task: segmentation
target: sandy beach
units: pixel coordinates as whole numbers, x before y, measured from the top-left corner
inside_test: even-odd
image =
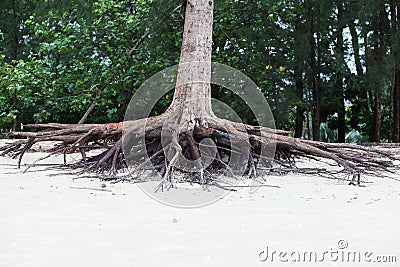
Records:
[[[49,165],[37,166],[24,173],[25,168],[17,169],[17,160],[1,156],[0,161],[0,265],[5,267],[18,266],[228,266],[310,266],[310,260],[300,258],[310,254],[317,256],[316,263],[311,259],[313,266],[365,266],[382,266],[382,261],[396,261],[384,266],[399,266],[400,218],[398,210],[400,203],[400,181],[382,177],[368,177],[364,187],[349,186],[346,182],[326,179],[311,175],[267,176],[267,185],[252,194],[244,187],[230,193],[215,203],[200,208],[188,209],[175,208],[159,203],[142,192],[137,185],[128,183],[113,184],[93,178],[77,179],[75,171],[54,169]],[[30,163],[44,154],[27,153],[23,163]],[[360,261],[343,258],[343,253],[361,255]],[[62,163],[62,157],[53,157],[43,162],[47,164]],[[80,156],[71,154],[69,161]]]

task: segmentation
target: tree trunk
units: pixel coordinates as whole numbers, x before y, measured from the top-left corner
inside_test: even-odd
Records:
[[[392,0],[390,3],[391,27],[392,43],[391,45],[392,57],[394,61],[393,73],[392,84],[392,106],[391,104],[392,110],[393,123],[392,138],[393,142],[398,143],[400,140],[400,62],[399,64],[400,58],[400,48],[396,46],[398,42],[398,32],[399,26],[398,26],[400,19],[397,15],[400,11],[399,5],[396,8],[396,1]]]
[[[381,126],[382,122],[381,117],[382,117],[381,112],[381,102],[382,104],[381,95],[380,84],[375,84],[374,105],[374,141],[376,142],[380,142],[381,138]]]
[[[383,64],[383,59],[385,52],[385,45],[384,40],[385,36],[384,27],[384,21],[386,14],[382,3],[381,10],[379,13],[378,25],[378,29],[375,31],[376,39],[374,50],[374,55],[376,63],[377,73],[375,73],[374,86],[375,91],[374,96],[374,142],[380,142],[381,138],[382,115],[381,106],[382,104],[381,75],[380,75],[383,68],[384,62]]]
[[[13,35],[13,53],[14,67],[16,68],[18,64],[18,29],[18,22],[17,9],[16,0],[13,0],[12,4],[13,20],[14,24]],[[14,85],[13,96],[13,108],[14,116],[16,116],[17,111],[17,93],[16,88]],[[17,125],[17,121],[16,117],[13,119],[12,130],[14,133]]]
[[[298,138],[302,137],[303,132],[304,114],[305,111],[304,106],[304,85],[302,75],[302,69],[296,67],[295,72],[295,83],[297,99],[298,102],[296,106],[295,132],[294,137]]]
[[[370,79],[370,77],[373,73],[375,71],[374,69],[375,63],[372,56],[371,55],[375,52],[369,47],[368,36],[368,29],[367,31],[368,26],[364,23],[363,36],[364,43],[365,57],[366,78]],[[372,85],[368,84],[370,86],[365,86],[367,107],[368,110],[372,110],[374,106],[374,98],[373,94]]]
[[[304,30],[304,26],[301,20],[300,16],[296,16],[295,23],[295,27],[294,40],[295,46],[293,47],[294,51],[294,57],[295,66],[294,70],[295,88],[295,92],[297,104],[296,107],[295,129],[294,138],[302,138],[303,134],[304,115],[305,109],[303,72],[304,70],[304,43],[306,40],[304,37],[305,32]]]
[[[316,58],[315,51],[316,51],[314,35],[314,20],[313,7],[309,0],[306,1],[307,19],[307,31],[308,37],[307,44],[308,42],[309,62],[308,70],[306,76],[307,81],[309,87],[310,85],[312,92],[312,106],[312,123],[313,141],[320,141],[320,134],[321,112],[321,96],[318,79],[319,75],[316,70]]]
[[[352,110],[354,114],[358,114],[361,112],[365,112],[365,110],[368,110],[368,98],[367,91],[363,85],[362,87],[360,82],[364,80],[364,72],[361,61],[360,50],[359,36],[356,29],[355,22],[353,18],[349,18],[348,26],[350,30],[352,46],[354,53],[354,59],[356,67],[357,79],[355,80],[357,83],[357,95],[353,104]],[[355,129],[359,128],[360,120],[359,116],[352,116],[351,121],[351,127]]]
[[[397,64],[393,72],[392,91],[392,97],[393,105],[392,103],[393,111],[393,136],[392,138],[393,142],[398,143],[400,140],[400,68]]]
[[[312,116],[313,115],[312,108],[312,102],[310,84],[309,73],[310,71],[308,67],[307,67],[305,71],[306,72],[305,75],[306,77],[305,82],[306,104],[306,128],[305,130],[307,134],[307,138],[305,139],[311,140],[312,130],[312,122],[310,122],[310,116],[312,120]]]
[[[354,53],[354,57],[358,79],[362,79],[364,75],[364,72],[361,61],[360,50],[359,37],[356,29],[354,20],[351,18],[348,24],[348,26],[350,30],[352,46]],[[362,86],[358,92],[359,96],[358,100],[358,105],[367,110],[368,108],[367,95],[367,91]]]
[[[337,34],[337,45],[335,48],[336,58],[338,66],[336,76],[337,76],[336,81],[337,106],[338,122],[338,143],[344,143],[345,141],[346,127],[345,123],[344,88],[344,75],[346,67],[346,63],[344,59],[344,50],[343,31],[344,27],[343,20],[343,3],[339,0],[337,3],[338,14],[337,21],[338,25]]]
[[[360,77],[364,76],[363,75],[363,70],[361,62],[360,53],[359,42],[358,38],[359,38],[357,33],[354,21],[351,19],[348,25],[350,30],[351,35],[352,47],[354,52],[354,56],[356,68],[357,75]],[[365,96],[365,92],[361,90],[360,94],[363,94],[364,98]]]
[[[195,119],[200,121],[213,114],[211,106],[211,65],[213,14],[213,1],[209,0],[188,0],[187,2],[181,52],[175,91],[173,100],[169,110],[177,111],[177,122],[186,121],[192,124],[195,123]]]

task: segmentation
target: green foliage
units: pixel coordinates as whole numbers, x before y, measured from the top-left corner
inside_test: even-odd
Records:
[[[108,0],[90,1],[47,1],[43,4],[35,1],[16,1],[16,6],[12,7],[12,2],[2,4],[7,8],[0,13],[4,17],[15,9],[19,12],[14,20],[4,19],[0,26],[1,40],[1,49],[0,112],[0,128],[9,129],[15,117],[21,123],[44,122],[51,121],[69,123],[76,123],[95,99],[96,107],[88,122],[104,122],[121,120],[130,97],[141,84],[153,74],[177,61],[180,49],[171,49],[171,42],[162,44],[158,43],[157,51],[149,51],[147,47],[154,45],[156,41],[149,37],[163,35],[174,41],[172,47],[177,45],[175,36],[182,33],[180,28],[170,36],[163,33],[157,34],[157,26],[171,25],[170,20],[176,23],[181,8],[174,11],[170,16],[172,4],[165,8],[165,14],[156,21],[152,17],[156,6],[150,1],[112,1]],[[13,22],[18,34],[18,59],[13,61],[13,31],[7,30]],[[14,90],[17,95],[17,107],[14,111],[12,101]]]
[[[0,129],[10,129],[15,118],[18,123],[49,122],[76,123],[95,100],[96,106],[88,121],[97,123],[122,120],[127,103],[138,87],[152,75],[165,68],[177,64],[179,60],[185,1],[177,0],[88,0],[57,0],[2,0],[0,7]],[[373,102],[377,74],[382,92],[383,138],[390,139],[392,71],[397,65],[400,48],[400,33],[391,31],[388,11],[383,25],[386,33],[383,68],[373,62],[380,9],[385,2],[372,0],[352,1],[283,0],[275,1],[215,1],[213,44],[213,61],[224,63],[242,71],[258,85],[269,102],[279,128],[294,130],[297,106],[305,111],[302,117],[312,117],[314,106],[311,84],[307,84],[307,78],[313,58],[319,73],[312,73],[314,79],[319,79],[318,85],[321,92],[321,136],[323,140],[332,142],[337,139],[335,132],[338,125],[335,117],[342,93],[346,104],[346,124],[349,141],[360,140],[366,136],[373,136],[374,127]],[[246,123],[255,123],[253,115],[240,98],[222,88],[213,87],[213,96],[231,106]],[[351,21],[355,24],[358,36],[362,74],[356,73],[353,66],[354,47],[347,27]],[[160,99],[152,112],[153,116],[162,113],[168,106],[173,96],[172,92]],[[342,51],[337,49],[337,36],[343,28],[347,28]],[[343,7],[342,17],[337,13],[339,4]],[[310,19],[314,19],[312,33],[309,27]],[[316,55],[309,55],[314,43]],[[337,80],[343,81],[343,88],[338,88]],[[296,75],[300,77],[301,85],[296,85]],[[14,94],[16,95],[16,108],[12,107]]]

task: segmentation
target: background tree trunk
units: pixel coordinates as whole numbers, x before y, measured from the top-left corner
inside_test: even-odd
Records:
[[[397,1],[393,0],[390,3],[391,27],[391,33],[392,41],[391,46],[392,58],[394,61],[393,73],[392,84],[392,106],[393,127],[392,134],[392,141],[398,143],[400,140],[400,62],[400,48],[398,47],[399,39],[398,33],[400,20],[397,13],[400,13],[399,5]]]
[[[294,43],[297,45],[293,48],[294,52],[295,60],[294,58],[295,66],[294,70],[295,88],[295,93],[297,97],[296,113],[295,124],[295,131],[294,138],[301,138],[303,135],[303,129],[305,108],[304,97],[304,83],[303,79],[304,61],[304,49],[305,47],[304,42],[306,41],[304,37],[305,32],[304,31],[304,25],[302,24],[300,16],[298,15],[295,20],[295,39]]]
[[[296,67],[295,72],[295,86],[296,92],[298,99],[298,103],[296,107],[295,131],[294,137],[297,138],[301,138],[303,134],[304,114],[305,110],[304,105],[304,85],[302,76],[303,72],[302,71],[302,67]]]
[[[354,20],[351,18],[349,23],[348,24],[351,36],[352,46],[354,52],[354,56],[356,68],[357,75],[360,77],[364,76],[363,75],[363,70],[361,62],[360,53],[359,38],[355,25]],[[365,98],[365,92],[363,91],[359,93]]]
[[[345,143],[346,128],[345,121],[344,84],[344,74],[346,70],[347,66],[344,57],[344,50],[343,31],[344,27],[343,14],[343,4],[341,0],[338,0],[337,3],[338,14],[337,19],[338,26],[337,31],[337,44],[335,48],[336,58],[338,66],[337,70],[336,79],[336,84],[335,89],[337,96],[337,103],[338,125],[338,143]]]
[[[312,125],[313,141],[320,141],[321,108],[321,94],[319,86],[319,75],[316,70],[316,47],[314,35],[315,32],[314,27],[314,21],[313,6],[310,0],[305,1],[307,13],[307,36],[308,52],[309,60],[306,74],[307,84],[311,88],[312,96]]]
[[[13,34],[13,53],[14,67],[16,68],[18,64],[18,46],[19,42],[18,37],[18,33],[19,29],[18,28],[19,24],[18,22],[17,7],[16,0],[13,0],[12,4],[13,20],[14,25]],[[14,115],[15,117],[17,112],[17,93],[16,88],[14,85],[13,96],[13,109]],[[14,132],[15,132],[17,124],[17,119],[16,117],[13,119],[12,130]]]
[[[383,58],[385,54],[385,40],[384,42],[385,34],[384,29],[385,7],[382,1],[381,9],[379,13],[378,22],[377,24],[378,28],[375,32],[375,40],[376,38],[374,49],[374,57],[376,65],[377,72],[373,74],[375,75],[374,82],[374,87],[375,91],[374,96],[374,142],[380,142],[381,138],[382,113],[381,109],[382,103],[382,80],[381,73],[384,66]]]

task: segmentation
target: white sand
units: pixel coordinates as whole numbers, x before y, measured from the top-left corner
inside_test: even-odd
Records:
[[[373,252],[373,257],[377,255],[397,255],[397,263],[386,263],[386,266],[400,266],[400,254],[398,246],[400,242],[400,182],[388,178],[371,177],[366,187],[353,187],[341,182],[310,176],[291,175],[280,177],[276,176],[268,177],[268,184],[275,187],[264,187],[251,195],[246,187],[230,194],[214,204],[196,209],[179,209],[163,205],[147,196],[134,184],[106,184],[110,192],[71,188],[83,187],[100,188],[102,182],[96,179],[74,179],[76,175],[62,175],[60,170],[40,170],[45,167],[35,167],[25,174],[16,168],[16,160],[0,157],[0,266],[170,266],[276,266],[310,266],[310,263],[293,263],[290,257],[288,263],[280,263],[277,254],[271,263],[271,258],[264,262],[259,261],[259,254],[268,246],[269,250],[296,252],[314,251],[321,255],[325,251],[347,251],[338,249],[338,240],[348,241],[348,251]],[[311,266],[364,266],[366,263],[344,263],[327,259],[323,262]],[[32,162],[39,154],[27,154],[25,162]],[[62,162],[61,158],[52,158],[49,162]],[[365,266],[383,266],[377,263],[369,263]]]

